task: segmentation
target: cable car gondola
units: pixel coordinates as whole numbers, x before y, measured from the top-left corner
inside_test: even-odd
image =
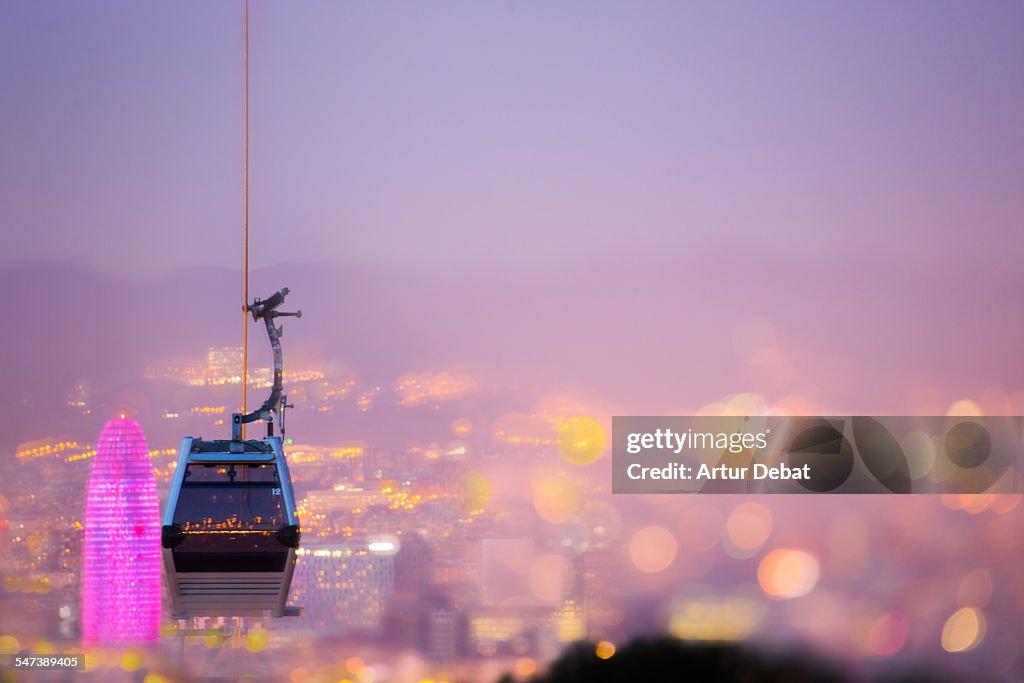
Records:
[[[231,440],[206,440],[190,436],[183,439],[162,525],[163,558],[174,615],[177,619],[202,616],[253,616],[276,617],[294,614],[299,610],[286,606],[300,539],[300,528],[288,466],[283,449],[285,403],[282,377],[281,328],[274,325],[274,318],[288,316],[301,317],[301,312],[287,313],[278,311],[289,291],[286,287],[265,300],[256,299],[247,309],[256,321],[264,320],[274,356],[273,386],[270,396],[256,411],[233,414]],[[246,440],[243,436],[243,425],[260,420],[266,421],[267,433],[264,439]],[[280,435],[274,436],[274,413],[278,419]]]

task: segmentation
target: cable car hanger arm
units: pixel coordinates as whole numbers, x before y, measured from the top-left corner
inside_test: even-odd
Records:
[[[252,314],[254,321],[264,320],[273,353],[274,367],[273,385],[270,395],[259,408],[246,414],[234,413],[232,417],[232,440],[240,441],[242,437],[242,425],[260,420],[272,421],[272,412],[280,412],[283,387],[283,359],[280,338],[283,333],[283,326],[279,327],[274,324],[274,317],[294,317],[301,318],[302,312],[285,312],[277,310],[283,303],[290,290],[286,286],[265,300],[256,298],[252,304],[246,306],[246,310]]]

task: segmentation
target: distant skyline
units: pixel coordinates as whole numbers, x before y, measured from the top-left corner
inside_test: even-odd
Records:
[[[557,273],[567,263],[602,262],[621,254],[730,254],[738,271],[777,257],[831,260],[852,269],[875,254],[950,270],[966,281],[1012,265],[1022,246],[1024,154],[1024,5],[1015,2],[906,4],[816,3],[756,4],[461,2],[429,7],[412,3],[313,3],[282,6],[253,0],[251,12],[252,170],[251,238],[253,267],[310,261],[426,270],[488,268]],[[5,236],[0,266],[39,261],[76,262],[107,272],[160,273],[194,265],[238,266],[240,260],[242,3],[6,2],[0,8],[0,220]],[[901,285],[900,273],[884,272],[878,284]]]

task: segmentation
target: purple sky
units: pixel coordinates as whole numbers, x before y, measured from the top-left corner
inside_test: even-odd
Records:
[[[309,261],[450,269],[482,262],[532,271],[629,252],[665,254],[726,250],[740,267],[786,254],[850,264],[877,252],[973,274],[1011,266],[1024,234],[1024,5],[1018,2],[954,3],[778,3],[774,4],[513,2],[252,4],[252,257],[254,266]],[[5,237],[0,263],[55,259],[132,272],[239,263],[241,115],[241,3],[45,2],[0,4],[0,219]]]
[[[994,388],[1024,399],[1021,255],[1024,238],[1024,3],[697,3],[657,2],[256,3],[252,7],[252,265],[254,295],[288,284],[311,316],[304,328],[332,360],[407,371],[464,362],[492,374],[590,386],[624,401],[623,411],[691,409],[729,392],[753,390],[773,398],[793,393],[835,413],[933,411]],[[105,349],[128,310],[141,337],[121,344],[156,354],[165,328],[148,324],[139,307],[93,293],[73,268],[24,275],[2,267],[27,262],[79,263],[106,277],[169,273],[194,265],[237,268],[240,262],[242,3],[3,2],[0,6],[0,223],[4,231],[0,276],[23,291],[24,358],[48,368],[52,358],[35,356],[59,331],[44,332],[39,311],[63,309],[71,326],[69,289],[110,309],[88,323]],[[236,275],[187,276],[204,325],[181,332],[195,348],[236,340]],[[185,284],[170,276],[152,283],[130,295],[169,302]]]

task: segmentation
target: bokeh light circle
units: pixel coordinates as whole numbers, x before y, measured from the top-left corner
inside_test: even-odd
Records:
[[[817,557],[807,551],[792,549],[777,549],[765,556],[760,563],[758,570],[758,581],[765,594],[772,598],[781,600],[799,598],[809,593],[817,584],[820,573],[820,565]]]
[[[772,515],[769,509],[763,505],[753,502],[745,502],[734,508],[727,518],[725,525],[725,534],[727,542],[726,550],[735,557],[740,558],[750,557],[758,551],[769,538],[772,527]]]
[[[563,473],[555,473],[540,477],[533,487],[533,504],[538,515],[545,521],[552,524],[561,524],[575,522],[581,511],[585,493],[583,486]]]
[[[909,622],[906,616],[900,612],[893,611],[883,615],[873,623],[868,632],[867,645],[869,654],[875,657],[883,658],[895,655],[903,648],[907,641],[909,634]]]
[[[649,526],[641,529],[635,533],[630,542],[629,551],[630,558],[637,569],[646,573],[656,573],[662,571],[672,564],[676,556],[678,545],[676,540],[672,533],[663,527],[659,526]]]
[[[582,465],[590,464],[598,459],[605,450],[606,440],[604,431],[597,421],[589,417],[577,416],[564,421],[559,428],[558,435],[558,442],[559,448],[564,458],[573,464]]]
[[[975,648],[984,638],[986,627],[984,616],[980,609],[965,607],[956,611],[947,619],[942,630],[941,641],[943,649],[950,653],[965,652]]]

